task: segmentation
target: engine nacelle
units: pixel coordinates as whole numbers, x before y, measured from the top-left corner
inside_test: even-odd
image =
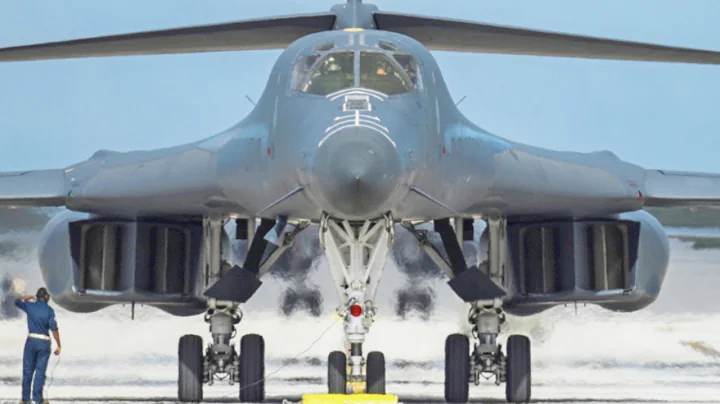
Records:
[[[202,261],[203,227],[201,221],[139,220],[109,219],[71,211],[63,211],[52,218],[43,231],[39,247],[39,261],[43,278],[54,302],[66,309],[75,312],[93,312],[114,304],[123,303],[139,303],[159,308],[173,315],[183,316],[201,314],[207,306],[202,295],[206,282]],[[229,252],[229,238],[223,231],[223,243]]]
[[[508,312],[518,315],[530,315],[560,304],[587,303],[596,304],[609,310],[626,312],[639,310],[649,305],[657,299],[666,274],[669,261],[669,245],[666,232],[658,220],[646,211],[635,211],[621,214],[614,218],[508,223],[508,235],[510,258],[508,278],[506,284],[510,297],[505,306]]]
[[[658,296],[669,264],[669,245],[665,230],[657,219],[645,211],[635,211],[620,214],[614,217],[594,219],[562,219],[542,221],[507,221],[508,251],[507,273],[503,283],[508,294],[503,307],[514,315],[531,315],[561,304],[590,303],[615,311],[635,311],[650,305]],[[410,232],[397,226],[393,255],[400,270],[412,278],[441,278],[445,275],[423,251],[421,246]],[[477,220],[473,224],[474,233],[472,242],[467,234],[463,252],[469,267],[479,263],[487,266],[489,239],[485,221]],[[438,233],[433,231],[432,223],[417,228],[427,231],[427,239],[443,257],[448,259]]]

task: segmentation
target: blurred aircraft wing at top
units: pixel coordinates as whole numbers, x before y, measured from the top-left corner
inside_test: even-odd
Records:
[[[46,206],[60,206],[64,205],[66,199],[65,190],[65,174],[63,169],[56,170],[45,170],[14,172],[0,172],[0,206],[33,206],[37,207]]]

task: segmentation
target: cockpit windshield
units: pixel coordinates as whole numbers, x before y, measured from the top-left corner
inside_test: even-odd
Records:
[[[407,75],[414,89],[421,89],[422,85],[420,78],[420,71],[418,66],[415,60],[412,56],[405,54],[394,54],[393,56],[396,61],[400,64],[403,70]]]
[[[377,52],[362,51],[358,53],[347,51],[345,52],[335,52],[324,55],[317,55],[303,56],[297,61],[293,70],[292,82],[291,86],[293,91],[321,95],[327,95],[347,88],[360,87],[371,89],[390,95],[407,93],[421,88],[418,65],[412,56],[403,54],[392,54]],[[355,56],[359,56],[358,72],[355,68]]]
[[[300,59],[294,70],[293,81],[298,85],[293,87],[299,91],[319,95],[327,95],[340,90],[354,86],[354,52],[342,52],[329,54],[322,59],[317,55],[308,56]]]
[[[368,88],[374,90],[390,95],[410,92],[414,87],[408,75],[399,64],[397,60],[393,60],[388,56],[382,53],[364,52],[360,52],[360,87]]]

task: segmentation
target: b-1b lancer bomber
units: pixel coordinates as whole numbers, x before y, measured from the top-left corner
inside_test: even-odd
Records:
[[[668,238],[659,222],[642,208],[650,206],[720,206],[720,175],[648,169],[621,160],[609,152],[581,153],[549,150],[517,143],[490,133],[468,120],[455,105],[431,51],[445,51],[685,63],[720,64],[720,52],[676,48],[381,11],[359,0],[349,0],[324,12],[13,47],[0,49],[0,62],[132,55],[282,49],[262,95],[250,114],[225,132],[192,143],[164,149],[129,152],[99,151],[87,160],[65,168],[0,174],[0,206],[65,206],[45,227],[39,249],[41,271],[55,302],[69,311],[91,313],[113,304],[136,302],[153,306],[177,316],[204,314],[213,338],[206,348],[201,337],[189,334],[179,339],[179,401],[201,401],[204,386],[223,376],[238,384],[240,402],[264,401],[265,343],[260,334],[243,335],[237,351],[231,339],[242,316],[239,306],[263,291],[261,279],[300,232],[315,229],[338,291],[348,349],[328,355],[328,393],[345,394],[352,383],[364,384],[367,393],[386,393],[385,356],[380,352],[363,352],[363,345],[377,312],[374,300],[396,229],[403,227],[415,236],[429,259],[446,274],[450,288],[468,305],[472,333],[448,335],[445,346],[445,399],[456,404],[468,400],[469,386],[487,378],[505,386],[508,402],[529,402],[531,395],[530,340],[524,335],[510,335],[503,349],[497,342],[506,314],[526,316],[569,302],[596,304],[613,311],[638,311],[655,301],[663,283],[669,259]],[[483,224],[487,259],[470,266],[463,255],[463,242],[473,239],[473,227]],[[249,241],[244,262],[232,266],[227,258],[230,237]],[[231,235],[222,225],[234,219],[238,230]],[[434,231],[442,238],[440,247],[427,241]]]

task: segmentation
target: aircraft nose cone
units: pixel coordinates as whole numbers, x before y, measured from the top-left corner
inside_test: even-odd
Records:
[[[316,185],[319,195],[330,208],[328,212],[348,218],[364,218],[370,215],[381,214],[390,209],[388,203],[399,181],[401,168],[400,161],[395,146],[388,137],[372,129],[361,127],[353,127],[343,129],[325,139],[321,144],[317,152],[313,168]]]

